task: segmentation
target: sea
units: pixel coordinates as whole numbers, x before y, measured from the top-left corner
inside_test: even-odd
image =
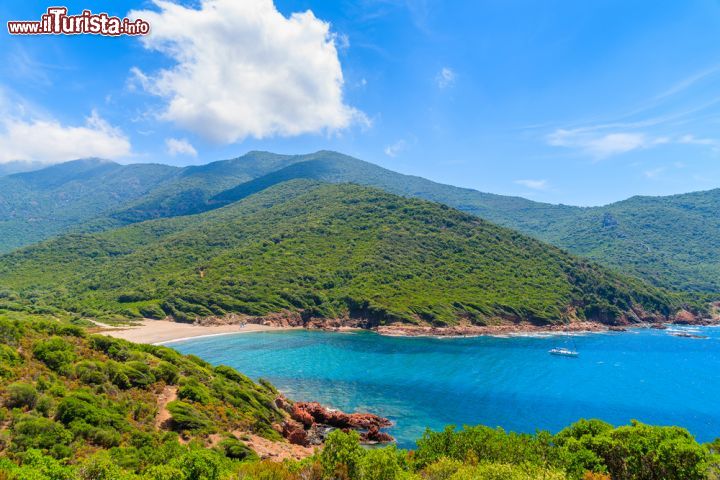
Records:
[[[291,399],[317,402],[348,412],[370,412],[392,419],[393,425],[388,431],[402,448],[413,448],[426,429],[441,430],[447,425],[485,425],[518,432],[558,431],[580,418],[598,418],[619,426],[635,420],[654,425],[677,425],[688,429],[701,443],[720,437],[720,327],[680,328],[687,334],[708,338],[675,337],[676,330],[632,329],[625,332],[499,337],[486,336],[467,338],[390,337],[368,332],[332,332],[300,330],[245,333],[200,338],[168,344],[183,353],[194,354],[215,365],[230,365],[253,379],[266,378]],[[573,348],[580,354],[574,358],[548,354],[555,347]]]

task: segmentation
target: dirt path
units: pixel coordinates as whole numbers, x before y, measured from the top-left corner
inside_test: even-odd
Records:
[[[171,415],[167,408],[167,404],[177,399],[177,394],[178,388],[175,386],[166,386],[161,394],[157,398],[158,413],[155,420],[155,425],[157,429],[165,428],[171,417]]]
[[[275,442],[247,432],[239,432],[232,432],[239,438],[243,439],[244,443],[258,454],[262,459],[266,459],[274,461],[283,461],[287,459],[301,460],[314,454],[315,447],[305,447],[284,442]]]

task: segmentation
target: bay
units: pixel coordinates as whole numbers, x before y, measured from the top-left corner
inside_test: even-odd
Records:
[[[212,363],[230,365],[254,379],[266,378],[294,400],[314,400],[347,412],[366,411],[389,417],[395,424],[389,431],[403,448],[412,448],[426,428],[440,429],[447,425],[482,424],[525,433],[545,429],[555,432],[580,418],[599,418],[619,426],[633,419],[656,425],[677,425],[689,429],[701,443],[720,437],[720,329],[704,327],[693,332],[710,338],[698,339],[675,337],[662,330],[638,329],[626,332],[579,335],[571,339],[555,336],[536,337],[416,338],[387,337],[368,332],[341,333],[299,330],[240,334],[193,339],[169,345],[184,353],[194,354]],[[549,348],[573,345],[581,352],[578,359],[548,355]]]

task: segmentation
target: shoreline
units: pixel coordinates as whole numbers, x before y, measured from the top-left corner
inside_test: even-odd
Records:
[[[301,327],[285,327],[254,324],[248,324],[241,328],[238,324],[224,325],[202,325],[174,322],[166,320],[142,320],[135,325],[115,327],[103,326],[97,333],[104,335],[127,340],[132,342],[156,345],[162,345],[201,338],[248,333],[297,329]]]
[[[184,341],[211,337],[260,332],[298,330],[310,330],[346,333],[357,331],[366,331],[385,336],[399,337],[468,338],[485,336],[503,338],[531,336],[585,335],[589,334],[621,332],[638,328],[657,328],[664,329],[671,325],[692,326],[685,324],[663,323],[643,323],[628,325],[621,327],[612,327],[592,322],[579,322],[571,324],[568,329],[564,326],[538,326],[530,324],[505,324],[489,326],[459,325],[447,327],[439,327],[399,324],[365,328],[344,326],[340,327],[297,326],[291,325],[274,325],[266,323],[248,323],[241,327],[235,323],[229,324],[201,325],[175,322],[167,320],[155,320],[145,319],[135,325],[114,327],[109,325],[99,324],[100,329],[97,333],[138,343],[145,343],[155,345],[166,345]]]

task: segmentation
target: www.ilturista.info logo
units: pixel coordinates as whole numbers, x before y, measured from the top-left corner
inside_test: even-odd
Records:
[[[42,14],[40,21],[7,21],[8,33],[15,35],[33,35],[50,34],[61,35],[90,34],[110,36],[133,35],[147,35],[151,29],[149,23],[141,19],[133,20],[111,16],[105,13],[94,14],[89,10],[84,10],[78,15],[68,15],[67,7],[49,7],[46,14]]]

